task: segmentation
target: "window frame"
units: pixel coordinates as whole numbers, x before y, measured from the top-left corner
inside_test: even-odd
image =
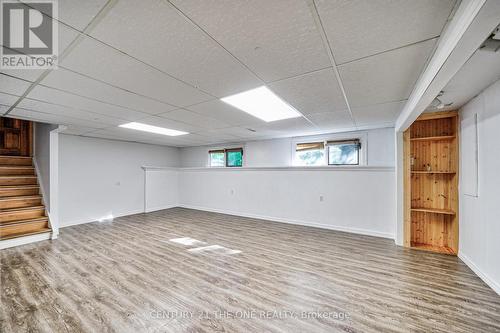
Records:
[[[211,149],[209,150],[208,151],[208,166],[212,168],[217,168],[224,167],[225,165],[225,153],[224,149]],[[213,154],[214,153],[223,153],[224,155],[223,161],[223,165],[219,166],[212,166],[211,162],[212,162],[211,154]]]
[[[217,148],[209,149],[208,151],[207,166],[210,168],[235,168],[242,167],[245,165],[244,152],[244,148],[242,145],[241,147],[229,148]],[[242,156],[242,162],[241,166],[237,165],[231,166],[228,165],[228,152],[241,152]],[[211,163],[211,154],[214,153],[223,153],[223,165],[219,166],[212,166]]]
[[[368,131],[360,131],[358,132],[351,132],[330,134],[305,137],[296,137],[292,139],[290,153],[290,165],[297,167],[313,168],[316,167],[327,167],[331,168],[342,167],[350,167],[367,166],[368,162]],[[327,142],[332,141],[351,141],[354,140],[359,140],[360,148],[358,151],[358,165],[350,164],[329,164],[329,154]],[[319,166],[305,166],[297,164],[295,156],[297,145],[305,143],[316,143],[321,141],[324,142],[324,157],[323,164]]]
[[[358,138],[354,139],[344,140],[331,140],[325,141],[325,148],[326,162],[328,166],[359,166],[360,164],[360,158],[361,158],[360,154],[362,147],[361,140]],[[347,144],[349,143],[356,144],[358,145],[357,154],[357,163],[355,164],[344,164],[330,163],[330,147],[335,145],[338,144]]]
[[[233,148],[225,149],[225,153],[224,157],[225,161],[225,167],[230,168],[239,167],[243,167],[244,160],[243,157],[244,153],[243,151],[243,147],[238,147],[240,148]],[[241,165],[234,165],[232,166],[228,165],[228,152],[241,152],[242,161]]]

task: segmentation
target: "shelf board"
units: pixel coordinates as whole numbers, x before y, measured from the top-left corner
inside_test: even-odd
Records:
[[[417,243],[411,242],[411,248],[419,250],[429,251],[434,252],[452,255],[453,255],[457,254],[450,247],[444,246],[438,246],[434,245]]]
[[[414,174],[456,174],[456,172],[452,171],[434,171],[416,170],[412,170],[411,173]]]
[[[445,209],[427,208],[420,207],[422,208],[414,207],[413,207],[412,206],[411,211],[422,212],[434,213],[438,214],[455,215],[455,212],[451,210]]]
[[[438,136],[426,137],[414,138],[410,138],[410,141],[434,141],[451,140],[457,137],[454,135],[450,135],[452,136]]]

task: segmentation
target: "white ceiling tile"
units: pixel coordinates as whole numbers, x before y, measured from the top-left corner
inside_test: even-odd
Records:
[[[213,100],[211,101],[202,103],[186,107],[186,109],[191,110],[199,114],[217,119],[225,122],[230,124],[234,126],[250,126],[255,125],[264,124],[265,122],[258,118],[252,116],[219,100]]]
[[[317,114],[308,115],[308,119],[314,123],[319,129],[324,130],[331,130],[333,131],[345,128],[351,128],[355,127],[348,110],[342,110],[344,111],[321,113],[315,113]]]
[[[224,129],[220,129],[218,130],[204,130],[197,133],[195,133],[199,135],[199,140],[203,141],[204,145],[215,141],[221,142],[223,141],[228,142],[232,142],[237,141],[241,139],[241,137],[226,133]]]
[[[262,85],[261,81],[202,31],[179,14],[167,1],[143,0],[139,7],[136,0],[121,0],[113,8],[91,33],[92,36],[168,73],[218,97],[226,96]]]
[[[201,115],[194,112],[183,109],[178,109],[173,111],[172,111],[158,115],[159,116],[165,118],[174,120],[186,123],[195,126],[206,129],[216,129],[220,128],[231,127],[229,123],[214,118]]]
[[[406,101],[398,101],[400,102],[387,103],[367,106],[354,108],[352,109],[353,115],[357,125],[360,126],[383,124],[389,123],[394,124],[396,120]]]
[[[0,104],[0,114],[3,114],[9,110],[10,106],[8,105]]]
[[[294,107],[303,114],[307,115],[309,114],[331,112],[347,109],[347,106],[332,68],[322,70],[270,84],[269,88],[283,99]]]
[[[120,119],[134,121],[149,116],[148,114],[124,108],[109,104],[103,103],[54,89],[41,86],[37,86],[26,96],[29,98],[69,107],[80,110],[84,110],[90,112]]]
[[[79,126],[95,128],[102,128],[108,126],[97,122],[89,121],[75,118],[64,115],[58,114],[54,114],[39,112],[33,110],[25,109],[17,107],[18,108],[13,109],[9,115],[10,116],[36,121],[54,124],[58,124]]]
[[[91,21],[97,14],[107,1],[108,0],[63,0],[57,2],[58,10],[58,20],[63,22],[76,28],[76,29],[83,30]]]
[[[299,0],[275,0],[231,1],[209,0],[200,1],[196,0],[174,0],[173,3],[259,76],[266,82],[277,80],[330,66],[329,59],[313,20],[307,1]]]
[[[60,132],[60,133],[67,134],[76,135],[80,135],[91,132],[96,130],[96,128],[86,127],[70,125],[68,125],[67,128],[61,131]]]
[[[0,93],[0,104],[7,107],[7,109],[16,102],[19,98],[19,97],[14,95],[2,93]]]
[[[316,4],[324,27],[335,56],[335,60],[339,64],[431,38],[439,36],[455,4],[456,0],[400,0],[396,1],[390,0],[317,0]]]
[[[90,112],[65,106],[53,104],[27,98],[24,98],[16,107],[25,109],[63,117],[61,120],[66,119],[63,124],[72,124],[77,125],[77,123],[73,123],[72,120],[76,121],[81,120],[88,121],[93,123],[92,127],[98,128],[108,126],[117,126],[126,122],[125,120],[110,117],[100,114]],[[68,118],[65,117],[72,117]]]
[[[430,56],[436,40],[431,40],[423,42],[349,63],[338,67],[345,88],[351,108],[356,107],[398,101],[407,99],[412,90],[415,83],[423,69],[429,56]]]
[[[86,38],[80,42],[66,58],[62,61],[61,66],[102,81],[112,85],[180,107],[195,104],[212,99],[214,98],[173,78],[172,78],[157,70],[156,70],[90,38]]]
[[[19,79],[14,78],[3,74],[0,74],[0,92],[6,93],[18,96],[20,96],[27,90],[30,85],[30,83],[26,81]]]
[[[195,133],[203,129],[202,128],[185,123],[157,116],[153,116],[144,118],[139,121],[141,123],[171,129],[188,132],[191,133]],[[133,131],[135,130],[129,129],[125,129],[128,131]]]
[[[224,135],[229,135],[229,137],[233,137],[236,139],[240,139],[244,138],[246,139],[255,138],[266,135],[268,135],[271,133],[269,131],[261,130],[258,132],[254,130],[249,130],[248,128],[238,127],[232,127],[230,128],[226,128],[218,130],[214,133],[213,137],[221,137]],[[211,137],[210,132],[199,132],[202,134]]]
[[[9,75],[14,77],[32,82],[33,82],[39,78],[39,76],[45,71],[42,69],[2,69],[1,68],[0,73]]]
[[[101,101],[117,105],[150,114],[157,114],[173,110],[177,107],[135,94],[109,85],[71,71],[60,68],[53,71],[45,78],[41,82],[41,84],[52,87],[71,92],[75,94],[87,97]]]

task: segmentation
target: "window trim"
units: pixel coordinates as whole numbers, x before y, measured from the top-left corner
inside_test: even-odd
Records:
[[[357,131],[355,132],[336,133],[332,134],[292,138],[291,142],[290,157],[290,165],[295,166],[300,166],[296,164],[295,156],[297,144],[306,143],[316,143],[321,141],[325,143],[324,152],[324,160],[322,166],[302,166],[306,168],[325,167],[335,168],[336,167],[351,167],[368,166],[368,131]],[[359,140],[360,148],[358,151],[358,165],[346,164],[329,164],[328,155],[327,142],[332,141],[352,141],[355,140]]]
[[[219,168],[224,167],[225,163],[225,153],[224,149],[211,149],[209,150],[208,151],[208,167],[215,168]],[[224,165],[220,166],[212,166],[211,163],[211,154],[213,153],[223,153],[224,155]]]
[[[359,166],[360,164],[360,154],[362,147],[361,140],[358,138],[354,139],[346,140],[329,140],[325,142],[325,149],[326,161],[328,166]],[[357,163],[355,164],[346,164],[330,163],[330,158],[329,160],[330,155],[329,152],[330,146],[338,145],[340,144],[356,144],[358,145],[357,154]]]
[[[243,167],[245,164],[245,159],[243,158],[244,154],[244,148],[245,147],[241,146],[240,147],[232,148],[219,148],[209,149],[208,151],[207,166],[210,168],[234,168]],[[241,150],[242,158],[242,165],[240,166],[229,166],[228,163],[227,153],[230,152],[240,152]],[[214,153],[223,153],[224,155],[223,161],[224,161],[222,166],[212,166],[211,163],[211,154]]]
[[[231,148],[223,150],[225,151],[224,160],[225,158],[225,167],[232,168],[237,167],[243,167],[243,154],[244,156],[243,148],[241,147],[237,148]],[[230,166],[228,164],[228,160],[227,155],[228,157],[228,152],[241,152],[242,160],[242,164],[239,166],[238,165]]]

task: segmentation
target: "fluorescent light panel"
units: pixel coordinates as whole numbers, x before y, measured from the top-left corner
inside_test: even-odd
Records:
[[[187,132],[181,131],[165,128],[134,122],[130,122],[130,123],[119,125],[119,127],[131,129],[148,132],[158,134],[172,136],[177,136],[181,135],[190,134]]]
[[[233,95],[221,98],[222,101],[267,122],[292,118],[301,117],[301,114],[295,109],[275,94],[265,86],[262,86],[257,88]]]

